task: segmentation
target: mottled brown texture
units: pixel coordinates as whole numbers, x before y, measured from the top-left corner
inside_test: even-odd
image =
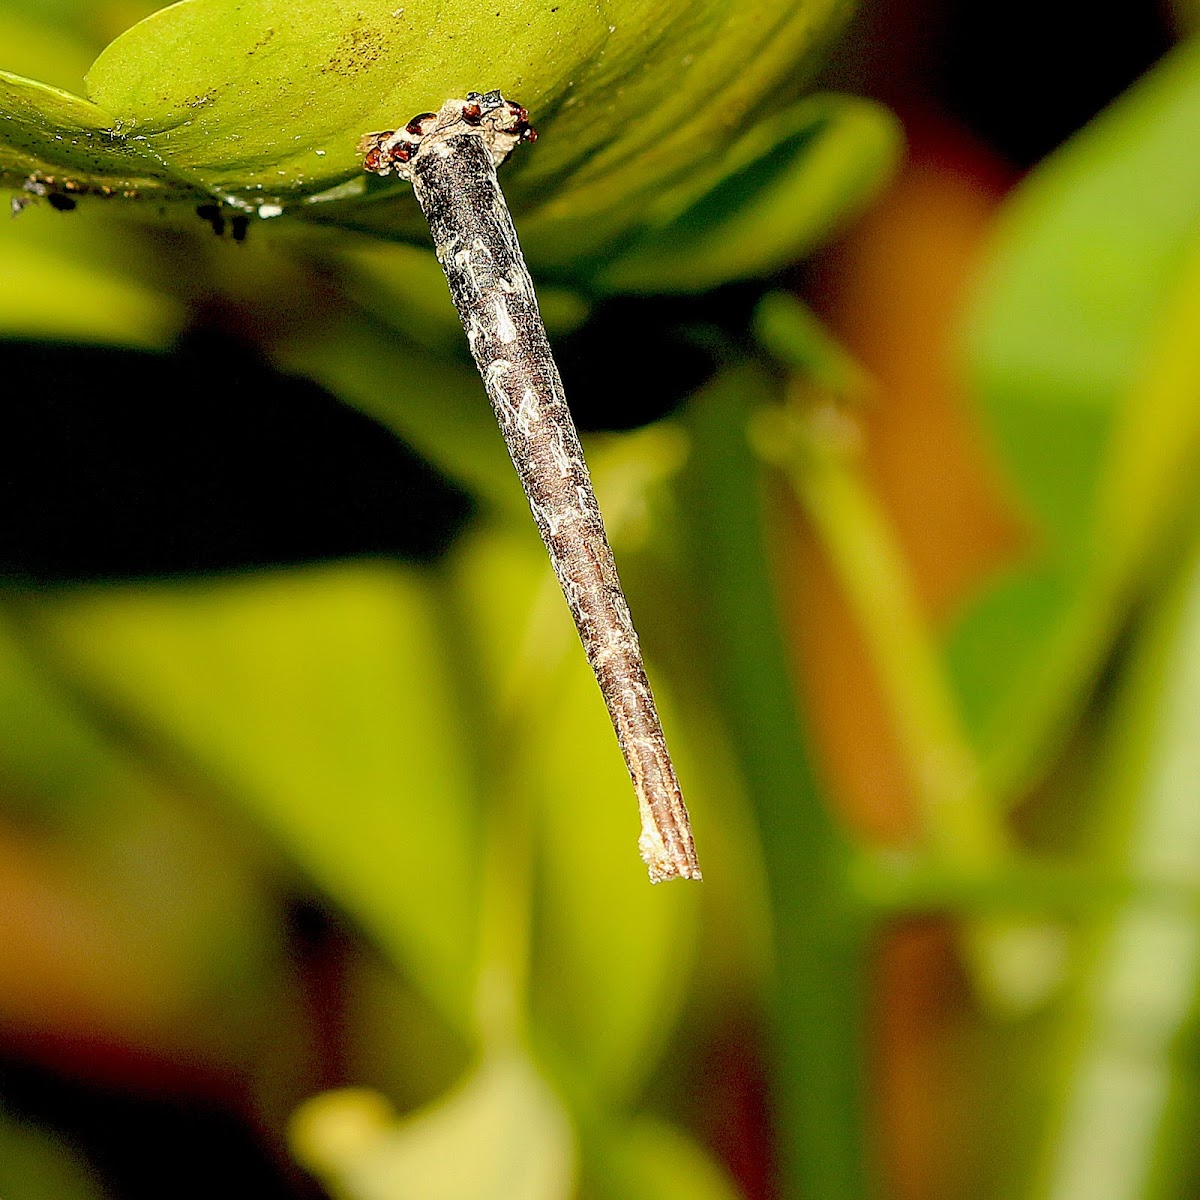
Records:
[[[638,846],[655,882],[675,877],[700,878],[688,817],[643,666],[639,643],[619,580],[592,485],[510,215],[501,192],[494,167],[523,135],[523,110],[499,104],[479,122],[462,120],[463,101],[450,101],[440,110],[436,129],[423,135],[410,160],[395,168],[411,181],[430,228],[472,351],[537,524],[605,700],[638,797],[643,827]],[[387,145],[385,135],[373,135],[364,147]]]

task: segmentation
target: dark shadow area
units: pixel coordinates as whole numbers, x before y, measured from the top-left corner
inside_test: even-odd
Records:
[[[1116,0],[1103,6],[1040,0],[1012,0],[1006,3],[958,4],[951,7],[944,33],[944,49],[934,68],[948,105],[1009,161],[1019,166],[1030,166],[1080,129],[1168,50],[1172,43],[1164,6],[1142,0]]]
[[[553,347],[574,421],[582,433],[627,431],[645,426],[675,413],[718,367],[721,340],[737,336],[747,328],[754,306],[762,292],[762,284],[732,285],[698,296],[618,297],[599,302],[585,325],[567,336],[555,339]]]
[[[896,109],[903,118],[930,108],[965,126],[1013,166],[1029,168],[1075,133],[1157,61],[1174,41],[1167,0],[1115,0],[1101,9],[1068,0],[1016,0],[1011,3],[917,0],[899,6],[886,0],[865,0],[856,12],[819,82],[822,87],[869,95]]]
[[[75,1079],[27,1063],[0,1060],[0,1085],[7,1114],[58,1134],[87,1164],[110,1195],[126,1200],[212,1200],[216,1197],[252,1197],[256,1200],[323,1200],[326,1194],[317,1184],[272,1152],[237,1113],[216,1103],[177,1092],[139,1094]]]
[[[59,582],[217,572],[365,555],[393,556],[409,562],[429,562],[441,555],[472,516],[471,500],[386,430],[309,382],[280,374],[228,339],[206,334],[187,340],[171,355],[29,342],[0,345],[0,365],[6,380],[6,403],[0,411],[0,573],[20,582]]]

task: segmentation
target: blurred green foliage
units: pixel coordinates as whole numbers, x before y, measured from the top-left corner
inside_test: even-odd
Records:
[[[1020,1194],[1085,1200],[1188,1195],[1189,1066],[1173,1053],[1196,1005],[1194,510],[1200,335],[1200,48],[1188,43],[1018,188],[995,236],[965,337],[964,360],[1034,537],[1026,559],[971,600],[946,636],[927,626],[862,464],[835,436],[870,384],[802,307],[775,294],[758,307],[757,345],[696,329],[718,367],[677,419],[588,446],[601,501],[646,646],[705,859],[704,888],[648,888],[633,850],[634,810],[607,721],[503,451],[403,187],[361,175],[356,142],[468,88],[500,86],[532,108],[543,139],[504,173],[553,326],[577,328],[602,294],[690,292],[767,275],[813,247],[880,188],[897,156],[897,124],[876,105],[845,96],[799,94],[840,4],[655,0],[506,6],[187,0],[132,26],[83,70],[114,30],[104,5],[1,6],[0,179],[80,186],[69,217],[35,203],[0,231],[0,332],[160,351],[214,305],[239,322],[265,356],[389,426],[483,502],[481,517],[434,567],[366,561],[214,579],[3,592],[0,778],[13,858],[72,876],[57,895],[62,953],[76,965],[68,1023],[101,997],[110,1026],[161,1044],[220,1012],[214,1059],[276,1071],[268,1110],[311,1091],[303,1049],[286,1043],[294,975],[280,948],[278,890],[286,880],[317,893],[381,951],[391,989],[363,1054],[365,1084],[405,1097],[400,1117],[376,1090],[329,1091],[303,1104],[291,1125],[295,1156],[347,1200],[735,1197],[736,1188],[711,1153],[653,1100],[696,1084],[688,1031],[745,1009],[766,1011],[782,1195],[849,1200],[875,1192],[864,1072],[871,936],[894,911],[944,911],[962,925],[970,973],[983,994],[1058,1023],[1062,1052],[1042,1072],[1030,1150],[996,1149]],[[824,800],[789,673],[772,567],[781,534],[764,515],[764,493],[788,478],[850,584],[877,568],[859,610],[923,804],[916,844],[886,861],[845,833]],[[1033,782],[1068,791],[1106,832],[1069,864],[1030,863],[1004,819]],[[63,1197],[95,1194],[54,1144],[23,1132],[0,1136],[0,1166],[32,1159]],[[1051,769],[1094,709],[1104,753],[1065,782]],[[190,211],[201,200],[253,219],[245,247],[211,237]],[[1093,886],[1057,907],[1026,885],[1037,873]]]
[[[1196,256],[1200,221],[1200,163],[1178,148],[1190,143],[1200,122],[1200,47],[1186,43],[1129,94],[1041,168],[1008,207],[984,274],[968,337],[969,362],[978,393],[1042,543],[1029,561],[963,616],[953,650],[963,698],[999,787],[1011,791],[1029,778],[1046,753],[1046,745],[1076,713],[1128,607],[1189,493],[1199,428],[1192,401],[1200,358],[1194,333],[1197,296]]]

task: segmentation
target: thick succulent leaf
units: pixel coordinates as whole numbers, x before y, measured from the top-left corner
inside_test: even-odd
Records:
[[[544,122],[547,143],[554,149],[539,159],[530,154],[530,168],[513,189],[518,200],[532,192],[535,221],[526,222],[522,232],[532,260],[547,264],[575,262],[581,254],[615,246],[666,187],[680,186],[704,171],[730,135],[791,99],[802,87],[832,26],[849,8],[838,0],[753,0],[627,0],[605,6],[613,39],[572,88],[559,108],[543,106],[556,120]]]
[[[801,257],[876,193],[898,157],[901,133],[896,119],[880,105],[849,96],[820,95],[807,98],[754,126],[715,159],[706,176],[664,196],[647,211],[645,223],[629,247],[598,273],[598,285],[616,291],[699,291],[740,278],[768,274]]]
[[[167,738],[240,800],[313,879],[347,910],[460,1030],[466,1026],[476,927],[472,809],[462,737],[441,659],[435,601],[420,571],[359,566],[275,574],[233,582],[90,591],[45,608],[41,626],[59,654],[148,728]]]
[[[546,256],[577,257],[583,241],[604,246],[637,219],[643,202],[664,186],[712,167],[713,147],[750,120],[771,89],[798,86],[797,64],[812,60],[814,50],[843,7],[837,0],[809,0],[801,5],[765,0],[735,5],[728,0],[626,0],[598,6],[588,0],[484,6],[421,0],[397,8],[390,0],[186,0],[149,16],[110,45],[88,73],[88,93],[124,139],[162,162],[164,174],[193,181],[238,204],[252,206],[310,199],[348,182],[360,193],[367,187],[356,151],[362,134],[399,123],[470,88],[500,87],[529,105],[546,136],[536,152],[522,153],[514,198],[542,210],[534,241]],[[404,186],[374,180],[375,195],[400,197],[400,209],[386,202],[365,207],[379,229],[391,232],[412,206]]]
[[[502,8],[424,0],[398,8],[389,0],[185,0],[152,14],[109,45],[87,75],[89,102],[11,77],[0,105],[8,120],[0,161],[10,185],[38,172],[82,188],[192,199],[201,193],[267,216],[286,208],[392,237],[422,237],[408,187],[362,174],[358,146],[363,133],[395,125],[468,89],[498,86],[530,107],[544,137],[506,169],[509,200],[524,213],[523,236],[531,261],[547,270],[620,254],[624,261],[605,286],[618,289],[693,289],[774,269],[827,232],[840,210],[860,202],[894,155],[894,129],[877,108],[827,96],[788,111],[786,105],[843,4],[836,0],[732,2],[728,0],[626,0],[601,6],[582,0],[550,5],[521,0]],[[749,210],[730,213],[752,194]]]
[[[1062,725],[1115,633],[1133,583],[1191,488],[1200,432],[1195,398],[1200,368],[1200,341],[1193,332],[1200,301],[1200,158],[1181,149],[1200,143],[1200,42],[1182,46],[1033,176],[1019,191],[999,234],[972,321],[969,345],[971,369],[1009,469],[1039,534],[1032,557],[980,598],[956,630],[950,652],[968,711],[1000,792],[1017,787],[1046,742]]]
[[[150,16],[118,39],[101,55],[88,75],[88,95],[112,111],[141,140],[169,161],[187,164],[217,192],[237,194],[247,201],[311,195],[360,172],[359,138],[371,129],[390,128],[472,87],[535,88],[539,95],[564,90],[570,73],[599,50],[608,35],[594,5],[566,1],[558,6],[526,5],[519,11],[421,0],[398,7],[389,0],[251,0],[185,0]],[[570,53],[547,58],[548,46],[571,46]]]
[[[559,1102],[527,1058],[508,1051],[486,1059],[459,1089],[425,1110],[396,1120],[382,1096],[356,1089],[328,1093],[311,1100],[295,1114],[291,1141],[298,1158],[341,1200],[568,1200],[573,1195],[575,1150],[572,1130]]]
[[[0,72],[0,185],[20,186],[30,179],[62,184],[67,190],[123,198],[196,195],[196,190],[159,160],[142,143],[132,144],[118,133],[114,116],[102,107],[64,91],[5,72]]]

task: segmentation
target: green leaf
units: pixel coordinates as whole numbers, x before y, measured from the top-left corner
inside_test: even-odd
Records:
[[[293,1118],[292,1141],[296,1156],[326,1183],[338,1200],[569,1200],[574,1191],[574,1142],[571,1128],[559,1102],[526,1058],[511,1052],[487,1058],[459,1089],[429,1108],[396,1121],[383,1097],[357,1089],[328,1093],[308,1102]]]
[[[261,1037],[262,1005],[280,970],[276,905],[259,880],[259,862],[237,831],[212,821],[178,773],[166,770],[131,739],[120,738],[121,723],[100,720],[74,685],[47,666],[36,622],[10,620],[19,603],[10,593],[0,630],[0,723],[9,732],[0,748],[0,854],[3,858],[0,953],[0,992],[8,1021],[73,1035],[80,1030],[169,1052],[228,1059],[233,1041]]]
[[[123,127],[167,161],[187,166],[216,193],[238,195],[246,204],[312,195],[357,174],[365,185],[357,143],[365,132],[396,126],[473,86],[499,86],[539,96],[564,90],[572,73],[599,51],[607,35],[596,7],[576,0],[503,9],[420,0],[398,7],[389,0],[187,0],[153,14],[116,40],[99,58],[87,76],[89,96],[112,111]],[[568,53],[546,56],[550,46],[570,46]]]
[[[503,9],[420,0],[397,9],[390,0],[184,0],[152,14],[109,45],[87,73],[88,101],[9,75],[0,91],[0,170],[10,186],[36,175],[79,191],[187,200],[210,196],[248,212],[272,217],[284,211],[400,239],[425,239],[408,186],[364,175],[357,148],[364,133],[396,125],[471,88],[500,87],[529,105],[544,137],[536,149],[523,151],[506,170],[506,193],[522,218],[522,235],[531,263],[551,273],[619,259],[598,282],[606,290],[694,290],[776,269],[806,251],[875,188],[895,156],[896,125],[875,105],[845,97],[821,96],[787,107],[823,33],[842,13],[839,2],[628,0],[599,9],[588,0],[516,1]]]
[[[163,6],[161,0],[3,0],[4,18],[18,21],[30,28],[39,27],[45,36],[69,47],[87,45],[92,48],[87,61],[82,63],[75,79],[63,81],[44,80],[61,84],[73,90],[81,80],[91,59],[114,37],[130,25]],[[14,67],[14,62],[7,57],[15,47],[5,41],[4,46],[7,67]],[[29,74],[23,63],[16,63],[19,73]]]
[[[713,132],[751,123],[765,93],[795,79],[797,64],[811,58],[819,35],[842,10],[836,0],[810,0],[800,6],[773,0],[734,4],[731,0],[627,0],[598,9],[590,0],[562,0],[554,5],[517,0],[505,8],[422,0],[397,8],[391,0],[184,0],[149,16],[112,43],[88,72],[88,95],[98,109],[43,92],[39,147],[63,121],[119,135],[118,160],[143,153],[159,164],[161,181],[187,181],[248,210],[319,198],[347,183],[336,195],[373,198],[352,219],[393,235],[412,219],[413,204],[404,185],[365,179],[357,151],[363,133],[396,125],[470,88],[500,87],[529,105],[546,136],[536,154],[523,154],[509,174],[517,207],[540,209],[529,242],[546,259],[571,261],[615,243],[664,184],[711,173]],[[25,124],[36,124],[32,99]]]
[[[1200,341],[1194,334],[1200,279],[1200,159],[1180,149],[1200,142],[1200,41],[1183,45],[1038,171],[1019,191],[1003,220],[972,319],[969,347],[972,372],[1009,470],[1036,527],[1037,540],[1029,559],[996,583],[958,624],[950,650],[966,708],[999,793],[1017,790],[1076,709],[1126,610],[1132,590],[1192,488],[1200,430],[1194,397],[1200,372]]]
[[[752,127],[711,159],[708,172],[654,201],[631,245],[598,274],[599,286],[616,291],[700,291],[740,278],[768,274],[806,254],[877,193],[896,163],[901,136],[897,120],[878,104],[848,96],[820,95],[807,98]]]
[[[474,820],[464,740],[441,658],[437,605],[422,572],[366,565],[269,574],[237,581],[84,592],[46,607],[41,618],[45,636],[82,677],[179,749],[247,808],[320,886],[352,914],[460,1030],[470,1028],[467,1013],[476,930]]]
[[[115,132],[115,117],[100,106],[56,88],[0,71],[0,185],[19,186],[29,179],[60,183],[77,193],[92,193],[111,198],[161,198],[173,195],[189,198],[199,194],[140,144],[131,144]]]

